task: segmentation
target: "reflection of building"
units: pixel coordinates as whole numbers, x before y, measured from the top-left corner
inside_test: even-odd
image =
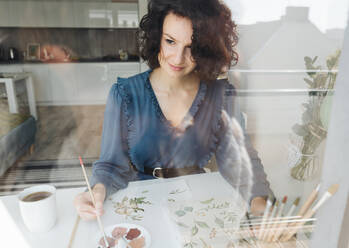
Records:
[[[316,63],[326,69],[326,58],[341,47],[343,30],[329,30],[326,34],[320,31],[309,19],[309,7],[287,7],[285,15],[279,21],[261,22],[250,25],[238,25],[240,41],[238,47],[240,58],[238,65],[233,68],[236,72],[232,71],[230,75],[234,83],[238,83],[238,88],[249,91],[245,94],[238,98],[241,108],[248,116],[247,132],[252,136],[253,142],[261,157],[272,185],[279,185],[275,191],[276,195],[285,194],[292,196],[307,191],[313,187],[312,185],[306,187],[290,178],[289,168],[287,164],[289,136],[292,132],[292,126],[297,123],[301,123],[303,111],[302,104],[308,101],[309,97],[307,92],[301,90],[306,90],[309,86],[303,81],[306,76],[305,69],[304,56],[313,57],[318,56]],[[323,160],[320,155],[319,160]],[[241,69],[240,73],[237,69]],[[234,77],[231,75],[239,75]]]
[[[309,7],[287,7],[285,15],[279,21],[265,22],[261,22],[251,25],[239,25],[240,38],[238,48],[239,48],[241,60],[240,67],[244,68],[263,69],[304,69],[304,56],[311,56],[309,57],[319,56],[319,62],[323,63],[328,55],[333,53],[336,49],[340,48],[341,42],[341,30],[332,30],[325,34],[320,31],[314,24],[309,21]]]
[[[336,47],[341,48],[342,46],[343,41],[344,37],[344,31],[343,29],[339,29],[335,28],[337,29],[328,29],[326,32],[327,37],[331,40]]]

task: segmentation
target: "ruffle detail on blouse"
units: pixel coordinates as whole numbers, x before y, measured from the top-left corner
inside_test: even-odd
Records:
[[[205,98],[207,86],[206,84],[201,82],[196,96],[188,112],[184,117],[184,118],[178,127],[174,127],[166,118],[163,113],[160,106],[150,82],[149,78],[149,74],[148,73],[146,80],[145,86],[149,92],[150,94],[152,103],[156,110],[156,114],[160,121],[164,123],[169,129],[184,132],[186,128],[190,126],[195,116],[198,111],[200,106]]]
[[[123,100],[122,103],[122,110],[125,117],[126,118],[127,134],[125,138],[127,139],[127,149],[129,158],[131,162],[134,166],[136,165],[135,160],[130,148],[131,146],[131,141],[130,134],[134,133],[134,123],[132,117],[129,112],[129,106],[132,101],[131,95],[130,94],[125,84],[128,80],[129,79],[117,77],[117,83],[118,84],[116,84],[121,95]]]
[[[222,104],[216,104],[214,114],[214,116],[211,128],[211,136],[209,153],[204,156],[203,157],[199,162],[198,165],[201,169],[202,168],[207,165],[210,160],[215,153],[216,153],[219,142],[218,134],[221,128],[223,123],[221,122],[223,121],[221,117],[222,116],[222,112],[224,108],[224,103],[226,98],[224,92],[222,92],[222,95],[223,99],[221,103]],[[225,89],[225,86],[223,86],[223,89]],[[219,97],[218,93],[216,97]]]
[[[146,79],[146,81],[145,86],[149,92],[151,97],[152,102],[156,109],[156,114],[159,119],[164,122],[166,122],[166,120],[162,113],[162,111],[159,105],[155,94],[150,83],[149,76],[149,72]]]
[[[193,104],[190,109],[189,112],[190,113],[192,117],[194,117],[198,111],[205,97],[207,89],[207,84],[201,82],[199,88],[196,98],[194,100]]]

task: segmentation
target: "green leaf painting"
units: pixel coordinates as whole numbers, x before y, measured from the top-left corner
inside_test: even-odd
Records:
[[[174,213],[179,217],[181,217],[185,215],[186,213],[186,212],[182,210],[179,210]]]
[[[209,226],[205,223],[207,222],[199,221],[195,221],[195,222],[199,227],[204,228],[209,228]]]
[[[215,222],[220,228],[224,228],[224,221],[221,219],[217,217],[215,217]]]
[[[204,239],[200,237],[200,239],[203,245],[202,247],[205,248],[210,248],[210,246],[206,243]]]
[[[179,194],[185,192],[186,190],[175,189],[175,190],[170,191],[169,194]]]
[[[184,211],[188,212],[192,212],[193,211],[193,207],[187,207],[189,206],[185,207],[184,206]]]
[[[123,197],[123,198],[121,202],[112,202],[114,208],[114,212],[120,215],[124,215],[126,219],[131,218],[132,220],[139,221],[143,219],[143,215],[138,214],[141,213],[143,214],[144,210],[145,211],[142,205],[151,205],[151,202],[146,200],[146,197],[139,197],[129,198],[127,196]]]
[[[198,232],[199,229],[198,228],[196,225],[194,225],[191,231],[192,236],[195,236]]]
[[[211,198],[211,199],[203,201],[200,202],[203,204],[210,204],[214,199],[215,198]]]
[[[178,226],[185,227],[183,228],[188,228],[190,227],[182,222],[176,222]]]

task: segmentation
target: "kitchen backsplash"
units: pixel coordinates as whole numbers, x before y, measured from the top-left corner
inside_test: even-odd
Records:
[[[56,45],[62,47],[74,57],[81,58],[97,58],[105,56],[111,56],[118,55],[119,48],[125,50],[130,54],[137,54],[136,37],[136,29],[98,29],[84,28],[80,29],[72,28],[0,28],[0,46],[6,50],[11,47],[16,48],[19,52],[20,60],[23,60],[24,53],[27,53],[27,45],[31,43],[37,43],[42,46],[47,45]]]

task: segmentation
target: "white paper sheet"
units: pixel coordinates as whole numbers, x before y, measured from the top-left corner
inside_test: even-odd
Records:
[[[191,199],[192,195],[188,186],[184,180],[168,181],[164,181],[158,180],[153,183],[141,182],[130,183],[126,189],[117,192],[106,200],[104,208],[105,213],[102,218],[102,222],[105,227],[120,223],[133,223],[143,226],[150,233],[152,242],[151,247],[159,247],[163,248],[165,243],[168,248],[180,247],[180,242],[174,232],[164,209],[169,201],[182,201]],[[98,227],[96,222],[81,222],[76,235],[76,239],[74,243],[74,247],[79,247],[96,248],[98,244],[95,244],[96,236],[100,235]],[[114,211],[118,209],[118,214]]]

